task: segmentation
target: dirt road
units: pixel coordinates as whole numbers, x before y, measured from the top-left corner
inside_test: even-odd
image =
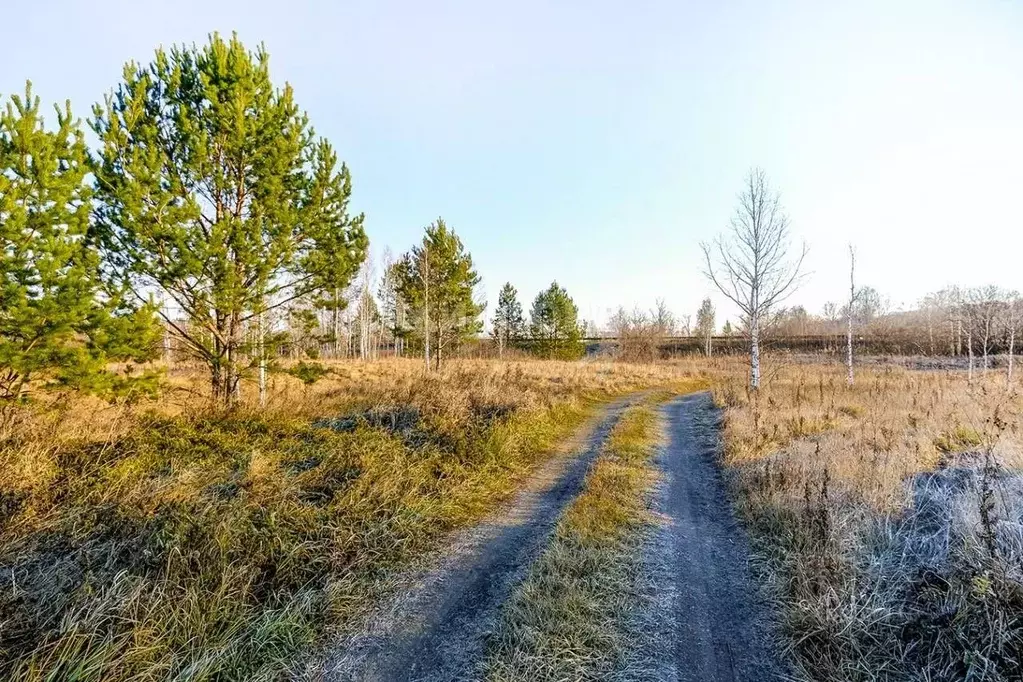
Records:
[[[561,512],[581,490],[585,475],[607,435],[631,399],[624,399],[611,405],[596,424],[567,449],[568,454],[551,460],[514,500],[481,525],[457,538],[434,569],[409,578],[407,588],[373,614],[363,631],[337,644],[325,676],[329,680],[382,680],[437,681],[478,679],[484,640],[497,624],[500,608],[548,538]]]
[[[732,513],[716,459],[719,434],[718,415],[707,392],[677,398],[662,407],[668,438],[655,460],[665,474],[653,500],[662,525],[643,545],[640,575],[644,600],[635,614],[633,646],[626,668],[616,679],[717,682],[765,682],[783,678],[778,659],[767,638],[769,623],[750,580],[746,540]],[[561,512],[580,493],[586,472],[630,399],[611,405],[593,428],[580,434],[561,457],[554,457],[514,500],[482,524],[455,539],[431,569],[407,577],[405,589],[376,610],[360,632],[338,643],[321,679],[336,681],[360,680],[445,681],[480,679],[486,637],[496,629],[501,607],[547,541]]]
[[[641,662],[639,679],[715,682],[764,682],[783,678],[776,654],[768,643],[769,622],[752,585],[748,569],[748,550],[742,529],[736,524],[716,460],[718,440],[718,414],[707,392],[677,398],[664,406],[663,412],[669,439],[656,460],[666,476],[657,492],[656,507],[664,523],[646,546],[643,559],[646,605],[637,618],[644,628],[643,651],[632,659]]]

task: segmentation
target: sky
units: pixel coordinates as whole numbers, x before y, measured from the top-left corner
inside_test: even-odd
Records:
[[[491,314],[504,281],[515,285],[525,306],[554,279],[567,288],[584,318],[602,321],[617,306],[651,308],[660,297],[679,315],[691,315],[708,294],[718,304],[720,322],[736,313],[703,277],[700,244],[727,229],[744,175],[753,166],[763,167],[790,217],[793,241],[808,243],[807,279],[789,301],[813,312],[848,295],[848,244],[857,249],[857,280],[889,297],[894,307],[910,307],[923,295],[950,283],[1023,288],[1023,3],[1015,0],[807,2],[715,2],[579,0],[496,2],[190,0],[81,2],[53,0],[4,8],[5,36],[0,46],[0,97],[23,90],[26,78],[45,102],[69,100],[80,117],[117,85],[125,61],[149,62],[157,45],[202,43],[210,32],[236,33],[249,46],[266,45],[274,82],[291,84],[317,132],[330,140],[353,172],[353,209],[364,212],[374,258],[406,251],[438,215],[458,232],[478,267]]]

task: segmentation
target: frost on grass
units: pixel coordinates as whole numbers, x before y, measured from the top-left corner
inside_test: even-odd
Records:
[[[740,515],[748,526],[755,551],[755,568],[782,615],[786,649],[797,679],[834,682],[969,680],[997,682],[1023,679],[1023,577],[1021,573],[1023,471],[1023,395],[994,374],[976,377],[972,383],[957,374],[912,372],[895,368],[862,371],[854,387],[847,386],[838,367],[780,367],[758,397],[741,392],[741,378],[723,378],[715,392],[719,403],[726,406],[724,461]],[[809,423],[822,425],[821,429],[802,428]]]
[[[907,512],[882,522],[882,541],[877,548],[872,579],[892,615],[894,630],[909,677],[931,676],[940,679],[1019,679],[1023,656],[1023,472],[1007,472],[983,463],[983,456],[970,454],[957,457],[953,465],[936,471],[918,474],[906,482],[913,503]]]
[[[818,494],[812,495],[802,513],[804,528],[788,541],[799,547],[768,548],[760,542],[761,569],[767,572],[788,615],[789,648],[804,680],[981,680],[993,682],[1019,680],[1023,656],[1023,474],[985,466],[981,456],[967,455],[936,471],[915,474],[905,480],[906,508],[877,516],[848,498],[831,501],[823,512]]]

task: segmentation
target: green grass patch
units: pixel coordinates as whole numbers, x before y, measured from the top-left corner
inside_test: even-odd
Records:
[[[979,446],[983,443],[984,439],[982,434],[969,426],[957,425],[956,427],[939,435],[934,442],[935,447],[942,453],[951,454],[958,453]]]

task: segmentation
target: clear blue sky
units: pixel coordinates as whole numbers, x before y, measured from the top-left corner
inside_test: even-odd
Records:
[[[153,2],[117,0],[103,3],[61,2],[17,3],[4,9],[5,37],[0,49],[0,95],[21,90],[27,77],[46,101],[69,99],[81,117],[117,83],[125,60],[149,60],[157,44],[202,42],[210,31],[235,32],[248,44],[266,43],[275,80],[290,82],[318,132],[330,138],[353,171],[356,209],[365,211],[374,252],[405,250],[438,214],[458,231],[478,263],[491,309],[505,280],[517,285],[525,304],[555,277],[574,296],[584,317],[604,318],[609,307],[651,304],[660,295],[679,313],[691,313],[711,289],[700,274],[699,243],[726,227],[743,174],[750,165],[762,165],[781,192],[797,237],[809,241],[811,278],[793,300],[813,310],[844,295],[847,242],[858,245],[860,279],[903,305],[946,283],[996,283],[1023,290],[1023,3],[1007,0],[888,2],[613,2],[606,0],[487,2],[295,2],[188,0]]]

